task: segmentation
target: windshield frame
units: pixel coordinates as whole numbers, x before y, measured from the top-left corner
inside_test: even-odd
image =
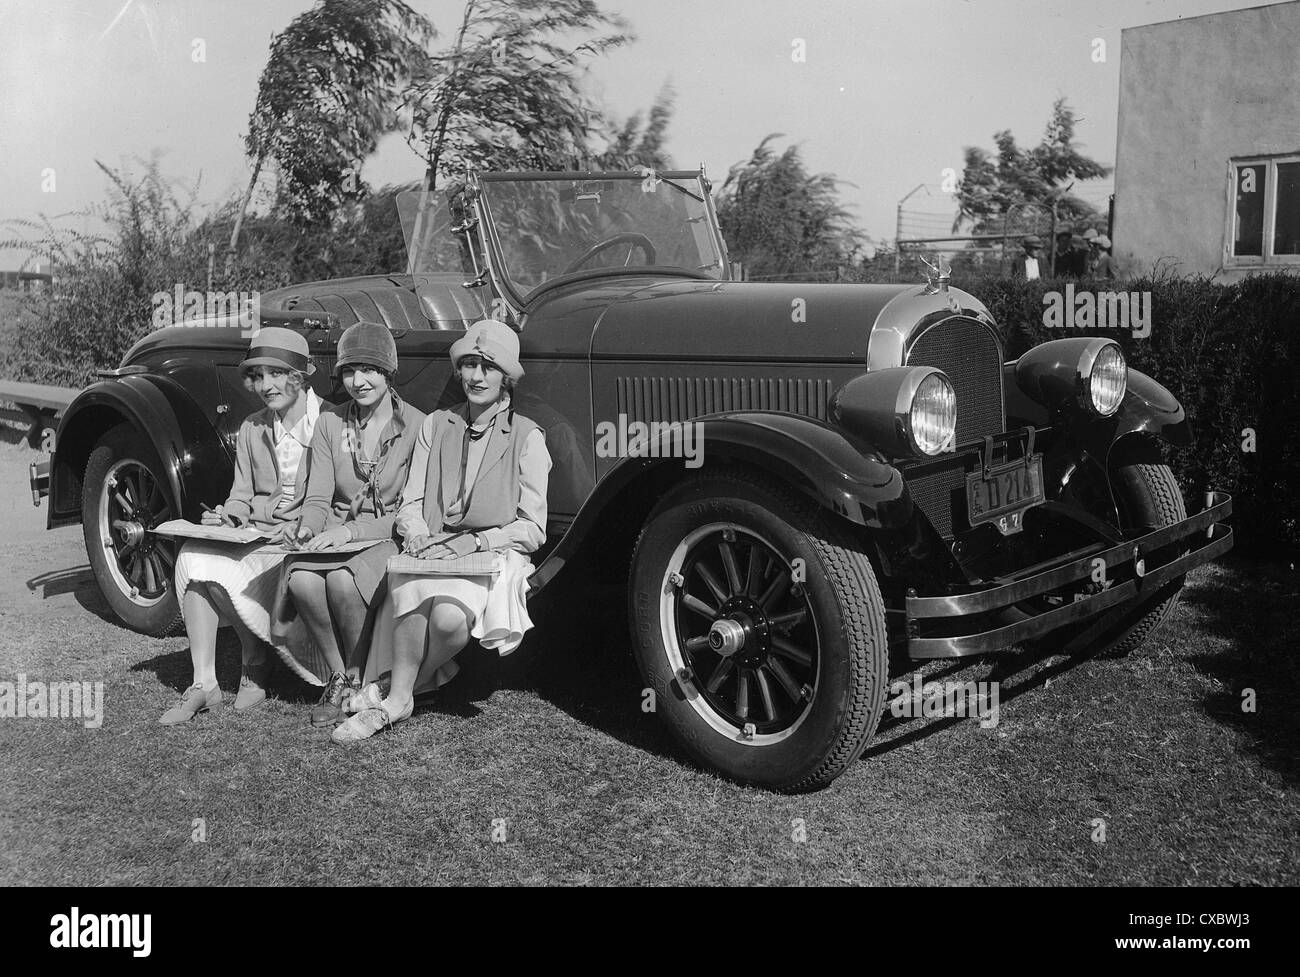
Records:
[[[509,172],[479,173],[471,175],[466,188],[472,199],[489,271],[496,292],[506,303],[522,327],[524,308],[543,293],[559,286],[587,279],[643,275],[723,282],[731,280],[731,267],[727,249],[721,233],[710,191],[711,185],[702,168],[698,170],[580,171]],[[483,185],[498,182],[561,182],[576,183],[617,180],[650,180],[694,182],[694,188],[685,188],[675,185],[664,192],[688,194],[703,206],[710,238],[720,263],[717,275],[668,265],[639,265],[587,269],[557,276],[520,293],[506,271],[504,252]]]

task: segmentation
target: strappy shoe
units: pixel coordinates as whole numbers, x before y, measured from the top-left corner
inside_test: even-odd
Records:
[[[219,712],[223,705],[223,695],[219,687],[215,687],[210,690],[204,690],[201,684],[195,684],[185,690],[179,703],[166,711],[159,720],[160,725],[173,725],[189,722],[198,712],[207,711],[214,713]]]
[[[390,680],[385,680],[381,683],[370,683],[362,688],[352,691],[350,695],[344,697],[341,707],[343,713],[347,715],[355,714],[367,709],[379,708],[390,690],[391,684]]]
[[[330,736],[333,741],[340,744],[349,744],[368,739],[381,730],[410,717],[413,710],[413,704],[401,716],[392,717],[384,707],[368,708],[355,714],[336,727]]]

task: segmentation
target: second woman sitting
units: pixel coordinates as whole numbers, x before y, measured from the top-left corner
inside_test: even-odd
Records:
[[[310,660],[299,660],[300,676],[325,688],[309,719],[314,726],[330,726],[342,720],[341,705],[359,687],[374,624],[374,610],[384,597],[386,561],[398,551],[391,539],[399,495],[406,481],[415,440],[425,419],[424,413],[402,401],[391,385],[398,366],[396,345],[390,330],[380,323],[358,322],[345,331],[338,342],[336,370],[351,400],[321,412],[312,445],[313,459],[297,533],[303,552],[287,559],[274,630],[277,637],[286,634],[296,611],[303,618],[316,645]],[[375,540],[377,545],[358,551],[333,554],[330,548],[354,540]]]

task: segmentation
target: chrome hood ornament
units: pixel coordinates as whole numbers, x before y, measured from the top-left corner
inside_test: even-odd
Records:
[[[941,293],[946,296],[948,305],[951,311],[958,314],[961,310],[956,296],[950,293],[949,288],[951,277],[951,266],[948,260],[940,253],[936,258],[937,263],[932,263],[923,256],[919,256],[921,261],[929,270],[926,275],[926,286],[923,293],[927,295]]]

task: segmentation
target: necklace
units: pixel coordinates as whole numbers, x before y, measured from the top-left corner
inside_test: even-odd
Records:
[[[466,430],[469,441],[476,442],[480,440],[490,431],[494,424],[496,418],[494,414],[493,418],[482,430],[469,426]]]
[[[480,429],[475,427],[467,422],[466,435],[469,442],[476,442],[480,440],[491,430],[500,414],[499,408],[492,415],[488,423]]]

